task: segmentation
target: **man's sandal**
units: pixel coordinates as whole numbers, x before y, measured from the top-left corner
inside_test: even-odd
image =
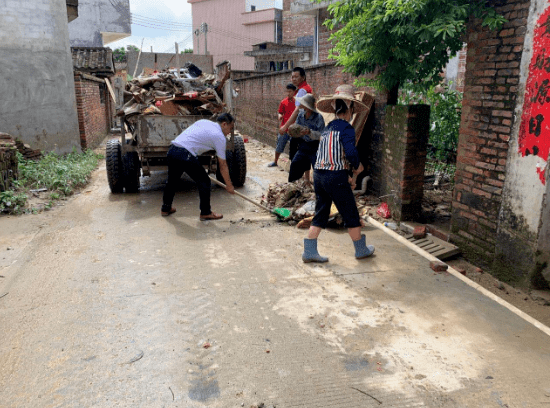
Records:
[[[223,217],[223,215],[212,212],[211,214],[207,215],[200,215],[200,219],[201,221],[214,220],[222,219]]]
[[[161,211],[161,215],[165,217],[166,216],[168,216],[176,212],[176,209],[172,207],[169,211]]]

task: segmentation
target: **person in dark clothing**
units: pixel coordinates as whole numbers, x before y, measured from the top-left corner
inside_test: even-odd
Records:
[[[168,181],[163,196],[163,203],[161,209],[161,216],[168,216],[176,212],[172,205],[177,185],[183,173],[187,173],[195,182],[199,191],[200,205],[200,220],[212,220],[221,219],[223,215],[211,212],[210,201],[210,193],[211,181],[206,171],[200,162],[198,156],[209,150],[215,150],[218,158],[219,168],[225,182],[227,191],[233,195],[234,189],[231,181],[226,159],[226,137],[232,130],[234,126],[234,118],[228,113],[223,113],[217,117],[216,122],[204,119],[199,120],[185,130],[173,140],[167,154],[168,166]]]
[[[317,109],[323,112],[334,113],[337,117],[327,125],[321,137],[314,167],[314,186],[316,195],[315,214],[307,236],[304,240],[304,251],[302,255],[303,262],[327,262],[328,258],[320,256],[317,249],[317,239],[321,232],[327,225],[333,201],[341,216],[355,247],[355,258],[360,259],[371,256],[375,249],[372,245],[366,245],[366,237],[361,232],[361,222],[350,182],[350,171],[357,176],[365,169],[360,162],[358,152],[355,146],[355,131],[350,123],[353,113],[369,109],[365,105],[355,98],[352,85],[340,85],[333,96],[321,98],[317,104]]]
[[[315,97],[311,94],[307,94],[301,98],[298,98],[300,103],[300,112],[296,120],[295,124],[304,129],[299,134],[293,136],[299,136],[300,142],[298,145],[298,149],[291,162],[288,181],[291,182],[298,180],[303,176],[307,182],[310,182],[310,169],[315,163],[317,151],[321,134],[325,127],[324,121],[323,117],[319,114],[315,108]]]

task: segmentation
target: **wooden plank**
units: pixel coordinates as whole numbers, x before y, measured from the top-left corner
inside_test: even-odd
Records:
[[[116,98],[114,91],[111,86],[110,82],[108,78],[106,78],[104,79],[110,94],[115,104],[115,107],[117,103]]]

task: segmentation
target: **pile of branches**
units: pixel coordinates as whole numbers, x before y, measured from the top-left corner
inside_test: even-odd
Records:
[[[152,76],[135,78],[127,83],[124,93],[125,103],[117,112],[117,116],[125,116],[127,121],[132,122],[131,117],[138,115],[171,115],[176,116],[199,115],[214,115],[226,111],[226,105],[223,101],[223,86],[230,74],[229,72],[218,82],[214,74],[205,74],[193,64],[187,63],[186,68],[178,72],[174,70],[166,72],[161,72]]]

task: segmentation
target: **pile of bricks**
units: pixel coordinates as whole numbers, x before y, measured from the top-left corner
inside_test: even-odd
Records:
[[[11,187],[13,180],[16,180],[18,175],[18,162],[16,152],[17,149],[15,140],[8,134],[0,132],[0,192],[5,191]]]
[[[42,156],[42,154],[40,150],[36,149],[32,149],[28,144],[25,144],[21,141],[16,139],[15,144],[20,153],[22,154],[25,159],[32,160],[39,160]]]

